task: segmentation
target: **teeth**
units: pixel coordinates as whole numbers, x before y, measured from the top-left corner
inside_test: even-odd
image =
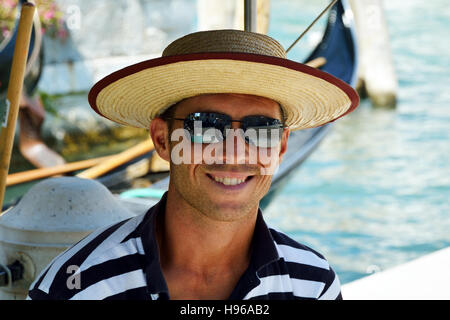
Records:
[[[215,181],[219,182],[225,185],[237,185],[242,183],[245,182],[246,178],[242,179],[234,178],[227,178],[229,177],[222,178],[218,177],[214,177]]]

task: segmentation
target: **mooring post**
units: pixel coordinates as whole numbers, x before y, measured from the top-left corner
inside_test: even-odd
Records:
[[[244,29],[245,31],[256,32],[257,28],[257,0],[244,0]]]
[[[358,89],[362,94],[366,93],[374,106],[393,108],[396,106],[397,86],[397,78],[391,52],[388,29],[383,9],[382,0],[349,0],[354,16],[357,36],[360,61],[359,66],[359,84]]]

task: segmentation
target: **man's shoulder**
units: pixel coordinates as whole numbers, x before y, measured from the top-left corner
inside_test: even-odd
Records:
[[[279,258],[274,267],[282,274],[288,276],[291,280],[294,293],[297,297],[304,297],[320,299],[341,299],[340,286],[339,278],[325,257],[317,251],[295,240],[284,233],[272,228],[269,228],[271,234],[276,248],[278,252]],[[306,292],[304,288],[309,288],[311,292]],[[274,273],[273,269],[265,272]]]
[[[289,236],[284,233],[273,228],[269,228],[271,234],[274,240],[274,243],[280,257],[286,261],[298,263],[308,265],[315,266],[324,269],[329,270],[330,266],[328,262],[322,254],[315,250],[295,240]]]
[[[29,299],[69,299],[88,286],[104,280],[104,278],[117,276],[130,270],[136,269],[136,265],[141,264],[142,258],[145,254],[141,238],[141,230],[140,226],[146,214],[142,214],[113,224],[94,231],[60,254],[45,268],[32,284],[29,291]],[[81,283],[77,283],[78,279],[82,279]],[[118,266],[117,268],[111,265],[113,263]],[[81,284],[83,288],[78,288]]]

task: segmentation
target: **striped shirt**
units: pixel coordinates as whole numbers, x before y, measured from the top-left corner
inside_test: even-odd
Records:
[[[166,300],[171,298],[160,266],[157,243],[154,232],[155,218],[156,214],[165,214],[166,193],[159,203],[154,206],[146,213],[95,231],[55,258],[41,273],[31,285],[27,299],[97,300],[102,299],[127,299]],[[284,234],[267,227],[259,210],[254,231],[250,263],[228,299],[235,300],[252,299],[341,299],[339,278],[322,255],[306,246],[298,243]]]

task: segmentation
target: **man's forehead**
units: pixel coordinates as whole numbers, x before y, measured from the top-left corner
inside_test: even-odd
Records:
[[[183,115],[196,111],[221,111],[228,114],[259,114],[274,117],[282,117],[282,112],[279,103],[269,98],[255,95],[232,93],[216,93],[214,94],[207,94],[190,97],[179,102],[176,114]]]

